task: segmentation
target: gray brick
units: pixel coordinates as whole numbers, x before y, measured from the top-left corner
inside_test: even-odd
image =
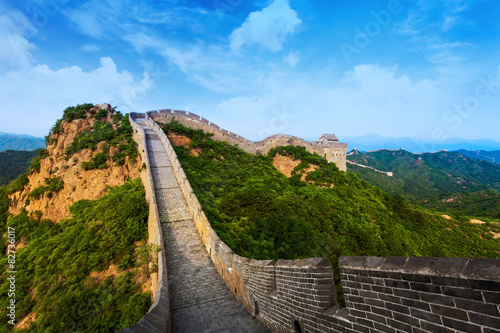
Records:
[[[448,318],[443,318],[443,324],[447,327],[456,329],[464,332],[471,333],[482,333],[482,331],[481,327],[476,325],[457,320]]]
[[[431,309],[433,313],[441,316],[446,317],[453,318],[465,321],[468,321],[468,317],[466,312],[465,311],[460,309],[442,306],[441,305],[431,304]]]

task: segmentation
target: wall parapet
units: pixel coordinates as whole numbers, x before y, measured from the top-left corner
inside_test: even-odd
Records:
[[[457,332],[498,333],[500,326],[500,259],[471,258],[391,257],[387,258],[373,257],[341,257],[339,263],[347,308],[352,322],[357,325],[360,332],[370,332],[374,330],[386,332],[441,332],[448,333]]]
[[[148,242],[156,245],[161,248],[157,258],[158,272],[151,275],[152,285],[152,295],[154,295],[154,300],[147,314],[138,322],[134,325],[119,331],[120,333],[153,332],[170,333],[170,309],[166,259],[165,249],[159,215],[157,206],[153,180],[149,158],[149,154],[144,129],[134,119],[145,119],[147,115],[139,113],[130,113],[129,118],[133,131],[133,138],[137,142],[139,151],[142,159],[146,165],[146,169],[141,171],[141,177],[146,193],[146,197],[149,206],[148,225]]]

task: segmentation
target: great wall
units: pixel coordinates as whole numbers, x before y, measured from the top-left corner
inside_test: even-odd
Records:
[[[265,151],[281,143],[303,145],[312,150],[311,144],[296,137],[279,135],[259,142],[253,142],[221,129],[203,118],[181,111],[160,110],[145,114],[135,113],[130,114],[135,139],[147,167],[141,174],[150,208],[149,221],[149,242],[159,245],[162,249],[158,254],[158,272],[153,278],[152,290],[155,297],[149,312],[136,324],[120,332],[275,332],[405,332],[420,333],[427,332],[450,333],[455,332],[500,333],[500,259],[436,258],[412,257],[341,257],[339,263],[346,307],[337,306],[332,268],[327,258],[312,258],[297,260],[260,261],[238,256],[218,237],[205,216],[167,137],[155,121],[166,121],[174,116],[184,125],[214,133],[214,137],[236,144],[250,152]]]
[[[233,145],[237,145],[246,152],[254,154],[260,153],[265,154],[271,149],[280,146],[292,145],[305,147],[307,151],[316,153],[331,162],[335,162],[341,171],[346,171],[346,157],[347,143],[340,143],[335,141],[319,140],[313,143],[292,135],[278,134],[270,136],[260,141],[251,141],[236,134],[222,128],[206,119],[191,112],[167,109],[163,109],[158,111],[150,111],[146,114],[154,120],[162,123],[169,122],[174,117],[181,124],[194,129],[201,129],[206,132],[214,134],[214,139],[228,142]]]

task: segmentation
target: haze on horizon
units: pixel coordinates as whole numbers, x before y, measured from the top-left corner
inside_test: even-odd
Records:
[[[247,1],[237,0],[200,1],[90,0],[75,2],[64,0],[33,0],[18,2],[0,0],[0,68],[1,132],[29,134],[40,137],[46,135],[67,106],[85,103],[109,103],[124,112],[170,108],[183,109],[199,114],[223,127],[250,139],[257,140],[274,133],[287,133],[314,140],[323,133],[335,133],[339,138],[373,133],[387,137],[418,137],[427,140],[439,140],[449,137],[500,139],[498,106],[500,102],[500,2],[493,0],[369,0],[319,2],[296,0]]]

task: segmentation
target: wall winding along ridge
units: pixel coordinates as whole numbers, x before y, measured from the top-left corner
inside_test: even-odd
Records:
[[[215,233],[205,215],[193,191],[166,135],[153,119],[145,115],[145,122],[160,138],[172,163],[175,175],[179,182],[201,237],[220,274],[230,289],[250,312],[275,332],[327,332],[334,333],[375,332],[450,333],[455,332],[500,333],[500,259],[435,258],[399,257],[382,258],[374,257],[341,257],[339,263],[346,302],[346,308],[337,307],[332,269],[327,258],[311,258],[296,260],[254,260],[236,255]]]
[[[145,114],[131,113],[129,119],[133,129],[133,138],[137,142],[139,151],[142,159],[146,164],[146,169],[141,171],[141,177],[146,193],[146,198],[149,204],[148,231],[148,242],[159,246],[161,250],[158,254],[158,273],[151,274],[152,286],[152,295],[154,295],[154,300],[148,312],[137,324],[119,331],[121,333],[146,332],[170,332],[170,309],[167,272],[165,250],[156,199],[148,152],[148,147],[146,141],[146,136],[144,130],[134,119],[141,118],[145,118]]]
[[[319,155],[324,157],[329,161],[334,161],[341,171],[346,171],[346,157],[347,143],[331,142],[327,144],[312,143],[301,138],[295,136],[284,134],[278,134],[270,136],[260,141],[252,141],[224,129],[204,118],[190,112],[184,111],[165,109],[157,111],[150,111],[146,114],[156,121],[164,123],[168,122],[174,117],[183,125],[195,129],[201,129],[206,132],[214,134],[214,140],[226,141],[232,145],[237,145],[246,152],[254,154],[260,153],[265,154],[271,149],[280,146],[292,145],[305,147],[307,151],[312,153],[316,152]]]

